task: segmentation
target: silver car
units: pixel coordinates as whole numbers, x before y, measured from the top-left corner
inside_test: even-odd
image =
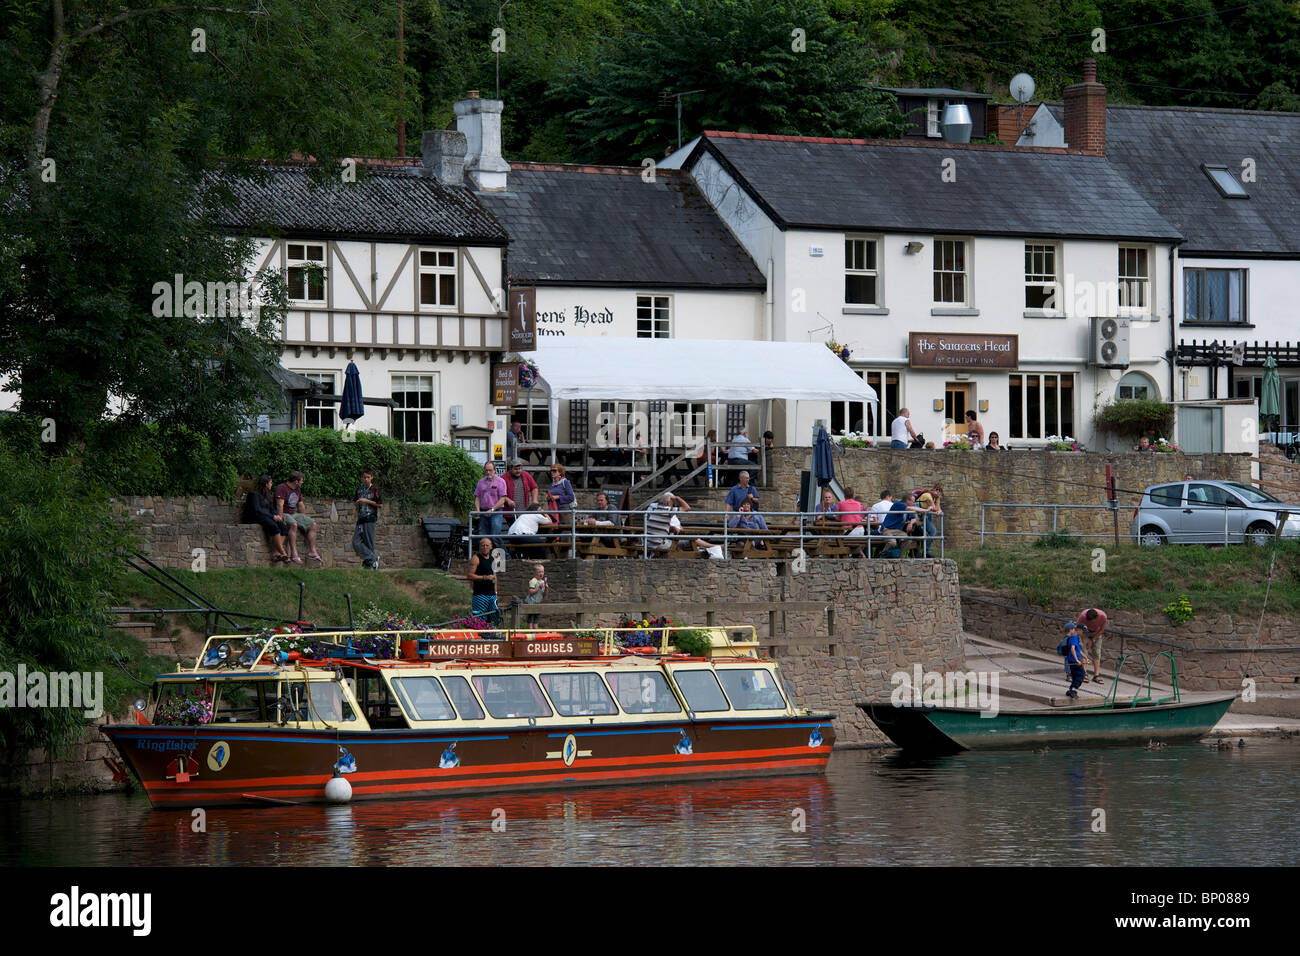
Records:
[[[1167,543],[1241,543],[1247,540],[1259,546],[1268,545],[1276,531],[1282,511],[1290,511],[1282,532],[1283,537],[1300,537],[1300,505],[1287,505],[1267,493],[1242,483],[1225,481],[1185,481],[1152,486],[1145,490],[1139,507],[1135,510],[1130,532],[1138,543],[1154,547]]]

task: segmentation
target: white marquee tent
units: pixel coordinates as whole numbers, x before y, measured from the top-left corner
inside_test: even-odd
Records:
[[[661,339],[585,337],[543,337],[533,357],[539,366],[540,385],[549,395],[551,442],[558,441],[559,400],[685,401],[711,403],[765,403],[773,399],[792,401],[855,401],[877,405],[877,392],[822,343],[788,343],[739,340]]]

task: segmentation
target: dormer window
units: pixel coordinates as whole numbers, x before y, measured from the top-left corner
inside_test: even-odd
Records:
[[[1235,198],[1244,199],[1249,198],[1249,194],[1240,181],[1223,165],[1202,164],[1201,169],[1225,198]]]

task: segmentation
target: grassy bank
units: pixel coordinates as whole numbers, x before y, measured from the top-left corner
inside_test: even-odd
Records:
[[[1058,547],[1028,546],[1012,548],[992,547],[946,554],[958,563],[961,586],[997,589],[1024,595],[1035,605],[1099,606],[1143,612],[1160,611],[1185,594],[1196,610],[1235,612],[1259,611],[1264,603],[1273,549],[1248,546],[1169,546],[1148,549],[1133,545],[1104,547],[1104,571],[1092,543]],[[1277,550],[1267,608],[1271,613],[1284,614],[1300,612],[1300,543],[1286,542]]]
[[[173,571],[173,575],[220,608],[293,622],[298,616],[299,580],[306,583],[303,605],[303,619],[318,624],[335,625],[348,623],[348,613],[345,595],[350,593],[354,612],[358,616],[370,606],[424,623],[438,623],[469,612],[469,592],[465,583],[432,570],[408,569],[375,572],[358,569],[320,569],[248,568],[202,572]],[[181,608],[184,602],[137,572],[122,574],[114,596],[118,605],[154,608]],[[192,628],[203,629],[202,615],[185,615],[186,623]]]

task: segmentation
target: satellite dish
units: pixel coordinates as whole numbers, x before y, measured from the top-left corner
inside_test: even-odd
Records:
[[[1010,93],[1016,101],[1023,104],[1031,99],[1035,91],[1035,82],[1029,74],[1021,72],[1015,75],[1011,80],[1009,85]]]

